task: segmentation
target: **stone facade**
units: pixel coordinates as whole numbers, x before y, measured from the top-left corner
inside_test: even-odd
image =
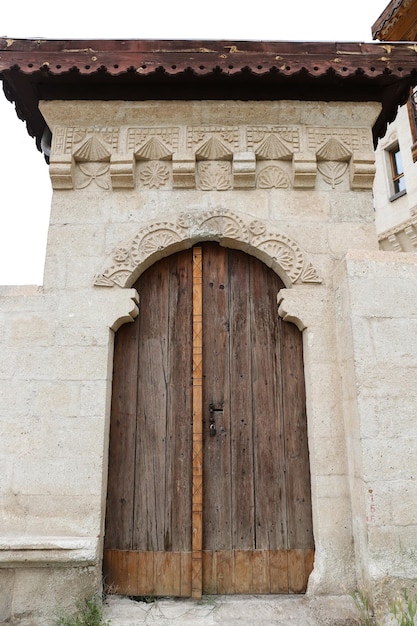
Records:
[[[50,624],[56,610],[67,607],[82,593],[100,588],[107,473],[107,459],[114,331],[138,315],[137,295],[132,286],[139,275],[157,259],[209,239],[258,257],[280,275],[286,287],[278,296],[279,314],[303,331],[315,551],[315,562],[307,593],[339,595],[364,587],[377,595],[417,576],[417,524],[413,516],[417,501],[414,441],[417,437],[414,406],[417,348],[413,340],[417,306],[417,265],[414,255],[379,252],[371,193],[374,170],[371,128],[380,110],[377,103],[275,101],[271,102],[196,101],[126,102],[51,101],[41,103],[41,111],[53,133],[50,173],[54,189],[43,288],[0,288],[2,358],[0,384],[2,422],[0,576],[0,619],[17,624]]]

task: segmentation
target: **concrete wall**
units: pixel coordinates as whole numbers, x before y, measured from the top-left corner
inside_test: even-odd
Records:
[[[2,426],[0,505],[0,619],[23,624],[49,624],[57,607],[69,605],[83,590],[99,588],[106,491],[109,412],[111,391],[113,331],[137,315],[136,293],[130,288],[142,271],[160,257],[207,239],[247,251],[272,266],[287,286],[280,294],[280,314],[304,330],[304,350],[316,558],[309,584],[310,594],[342,594],[365,582],[377,587],[388,574],[408,578],[409,570],[391,571],[399,540],[411,550],[416,538],[408,507],[396,487],[415,504],[412,455],[405,445],[413,435],[412,373],[417,365],[416,347],[406,349],[413,330],[416,266],[413,258],[378,253],[371,192],[374,172],[371,127],[378,114],[378,105],[364,103],[238,102],[44,102],[41,109],[53,133],[50,173],[54,190],[43,288],[1,288],[0,293],[2,361],[0,367],[0,417]]]

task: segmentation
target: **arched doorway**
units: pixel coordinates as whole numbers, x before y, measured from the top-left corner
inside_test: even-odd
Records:
[[[194,271],[193,250],[182,251],[157,262],[140,277],[135,286],[140,298],[140,314],[134,323],[123,326],[116,334],[115,344],[104,562],[106,580],[119,594],[195,596],[199,593],[303,593],[312,568],[313,550],[310,485],[301,332],[278,317],[276,297],[283,284],[277,275],[260,261],[242,252],[207,243],[199,245],[202,256],[201,273]],[[195,326],[193,332],[193,299],[196,280],[202,283],[202,398],[202,431],[197,434],[193,417],[193,360],[195,365]],[[196,498],[196,466],[202,465],[203,482],[202,499]],[[200,561],[196,562],[195,535],[201,533]]]

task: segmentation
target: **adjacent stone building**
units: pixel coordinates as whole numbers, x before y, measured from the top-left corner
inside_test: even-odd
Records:
[[[415,255],[379,250],[371,191],[375,172],[374,149],[416,80],[416,50],[407,44],[125,41],[0,41],[0,71],[6,93],[48,157],[53,194],[43,287],[4,287],[0,289],[1,353],[0,620],[17,624],[50,624],[56,610],[101,587],[104,550],[106,581],[124,593],[167,593],[197,597],[202,593],[306,592],[312,595],[341,595],[365,588],[374,599],[411,583],[417,575],[415,378],[417,367],[417,265]],[[183,528],[184,539],[172,539]]]
[[[380,138],[376,150],[376,175],[374,185],[374,204],[377,230],[381,248],[390,251],[415,252],[417,243],[417,164],[417,105],[415,88],[413,88],[406,104],[400,107],[396,118],[389,126],[384,136]],[[383,41],[406,41],[415,42],[417,34],[417,4],[409,0],[392,0],[372,27],[373,38]]]

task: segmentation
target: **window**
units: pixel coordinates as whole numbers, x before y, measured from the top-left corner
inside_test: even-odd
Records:
[[[397,145],[388,151],[390,164],[391,168],[391,175],[393,194],[394,194],[391,200],[393,200],[401,194],[402,196],[406,191],[405,180],[401,153],[398,145]]]

